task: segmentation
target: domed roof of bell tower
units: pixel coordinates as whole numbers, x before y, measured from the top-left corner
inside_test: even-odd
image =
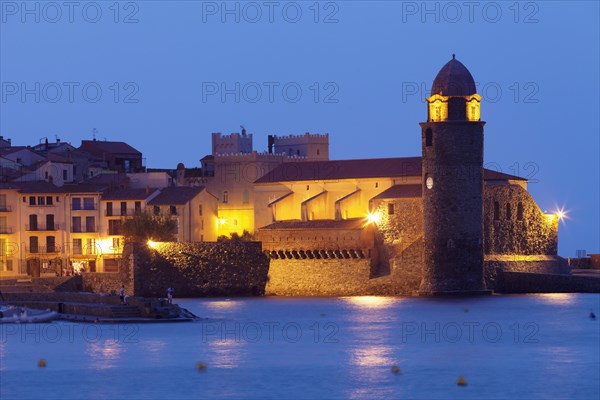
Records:
[[[468,96],[476,94],[476,88],[474,80],[468,69],[460,62],[456,59],[453,53],[453,58],[446,64],[442,68],[437,75],[432,86],[431,95],[440,94],[444,96]]]

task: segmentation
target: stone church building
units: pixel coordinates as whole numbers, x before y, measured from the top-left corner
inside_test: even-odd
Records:
[[[558,218],[556,214],[544,214],[528,192],[526,179],[483,168],[484,123],[480,117],[480,97],[476,92],[474,80],[467,68],[453,57],[435,77],[428,103],[428,119],[421,124],[422,157],[350,160],[306,160],[281,163],[254,182],[254,208],[267,211],[256,214],[257,236],[271,260],[267,293],[289,295],[421,294],[483,293],[493,288],[498,271],[561,273],[567,272],[565,260],[557,256]]]

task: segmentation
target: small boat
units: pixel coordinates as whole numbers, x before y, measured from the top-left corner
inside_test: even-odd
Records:
[[[59,318],[59,313],[49,310],[50,309],[44,310],[34,309],[23,307],[12,307],[0,307],[0,323],[37,323],[50,322]]]

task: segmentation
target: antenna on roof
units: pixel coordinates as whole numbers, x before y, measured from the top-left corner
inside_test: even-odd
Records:
[[[93,140],[96,141],[96,135],[97,131],[96,128],[93,128]]]

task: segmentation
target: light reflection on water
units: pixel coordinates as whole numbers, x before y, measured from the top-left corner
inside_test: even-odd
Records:
[[[228,369],[237,368],[244,353],[243,351],[244,341],[240,340],[231,339],[227,340],[216,340],[208,343],[210,356],[207,360],[209,365],[216,368],[224,368]]]
[[[574,302],[576,294],[568,293],[549,293],[545,294],[540,294],[534,295],[541,300],[553,304],[567,305]]]
[[[341,299],[350,304],[355,306],[360,309],[384,309],[388,308],[401,301],[402,298],[387,297],[381,296],[358,296],[354,297],[342,297]]]
[[[600,315],[600,294],[562,294],[438,300],[384,297],[314,298],[182,299],[179,304],[203,318],[201,322],[170,324],[141,324],[136,326],[75,325],[68,331],[61,322],[63,337],[58,341],[43,340],[54,331],[35,324],[28,326],[24,337],[18,327],[0,336],[0,398],[5,399],[36,399],[125,398],[129,400],[153,398],[236,398],[276,399],[335,398],[339,399],[452,398],[476,399],[489,398],[517,398],[540,399],[561,397],[572,399],[598,398],[600,394],[600,321],[588,318],[590,310]],[[464,389],[455,385],[458,375],[464,375],[469,383]],[[35,363],[42,357],[48,360],[48,368],[38,368]],[[196,369],[197,362],[205,362],[208,368],[203,373]],[[450,341],[457,329],[462,329],[460,340]],[[392,365],[398,365],[402,372],[396,375],[390,371]],[[298,327],[303,332],[299,340],[292,340]],[[286,336],[282,327],[295,325]],[[103,332],[95,341],[96,326]],[[417,331],[407,336],[407,327]],[[475,331],[471,336],[465,323]],[[265,324],[271,324],[273,331],[268,331]],[[64,376],[77,376],[65,381]]]
[[[120,359],[127,350],[124,344],[112,339],[107,340],[100,340],[87,343],[85,352],[88,355],[89,365],[92,369],[101,370],[115,368],[121,365]]]

